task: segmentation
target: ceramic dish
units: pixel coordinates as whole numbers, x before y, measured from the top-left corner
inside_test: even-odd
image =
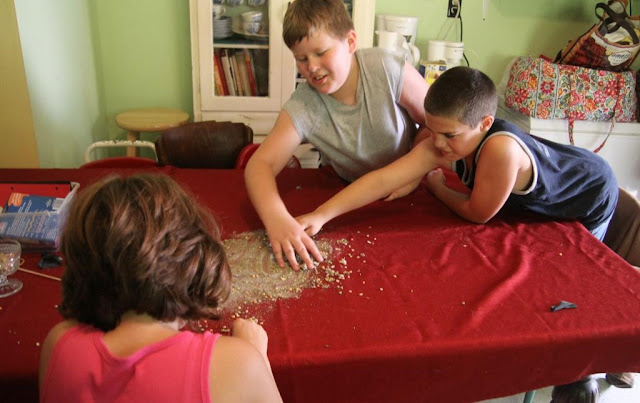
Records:
[[[254,34],[248,33],[244,30],[242,26],[243,24],[241,16],[237,16],[233,19],[232,26],[232,30],[234,33],[244,37],[248,39],[266,41],[269,37],[268,28],[268,24],[263,23],[262,30]]]
[[[269,34],[264,32],[259,32],[255,34],[252,34],[244,32],[241,28],[239,29],[235,27],[232,30],[234,33],[242,36],[248,39],[261,40],[268,40],[269,36]]]

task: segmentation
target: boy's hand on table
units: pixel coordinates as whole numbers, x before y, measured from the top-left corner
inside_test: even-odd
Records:
[[[438,188],[445,186],[446,180],[443,170],[439,168],[429,172],[427,175],[427,185],[429,190],[433,192]]]
[[[314,211],[314,212],[306,214],[296,217],[297,222],[301,225],[302,229],[310,236],[316,235],[322,228],[326,221],[320,214]]]
[[[315,267],[313,260],[309,254],[313,255],[314,259],[318,262],[322,262],[323,258],[315,243],[305,231],[303,227],[292,217],[288,216],[281,219],[276,223],[272,223],[267,228],[267,232],[276,261],[280,267],[285,267],[284,256],[286,258],[293,269],[297,272],[300,267],[295,255],[298,255],[302,261],[309,268]]]

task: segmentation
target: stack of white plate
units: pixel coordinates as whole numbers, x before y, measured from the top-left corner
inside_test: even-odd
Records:
[[[232,34],[231,26],[232,28],[232,18],[228,16],[224,16],[220,18],[213,20],[213,33],[214,39],[221,39],[230,37]]]

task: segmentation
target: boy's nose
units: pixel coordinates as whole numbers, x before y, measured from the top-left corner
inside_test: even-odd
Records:
[[[316,59],[311,57],[308,60],[308,70],[313,73],[314,72],[319,69],[319,64],[318,64]]]

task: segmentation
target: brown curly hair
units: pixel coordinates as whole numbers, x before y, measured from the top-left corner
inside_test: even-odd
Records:
[[[229,296],[231,273],[220,238],[219,229],[209,211],[201,207],[173,179],[161,174],[139,174],[128,177],[110,176],[88,187],[79,193],[71,208],[61,241],[61,249],[66,261],[66,267],[62,280],[62,301],[58,309],[64,318],[77,320],[105,331],[111,330],[119,324],[121,316],[128,311],[149,315],[161,321],[209,319],[218,319],[220,304]]]
[[[284,17],[283,28],[283,38],[286,45],[290,48],[299,42],[304,38],[309,36],[313,31],[323,29],[332,36],[338,39],[344,39],[351,30],[354,30],[353,22],[345,8],[342,0],[297,0],[289,5]]]

